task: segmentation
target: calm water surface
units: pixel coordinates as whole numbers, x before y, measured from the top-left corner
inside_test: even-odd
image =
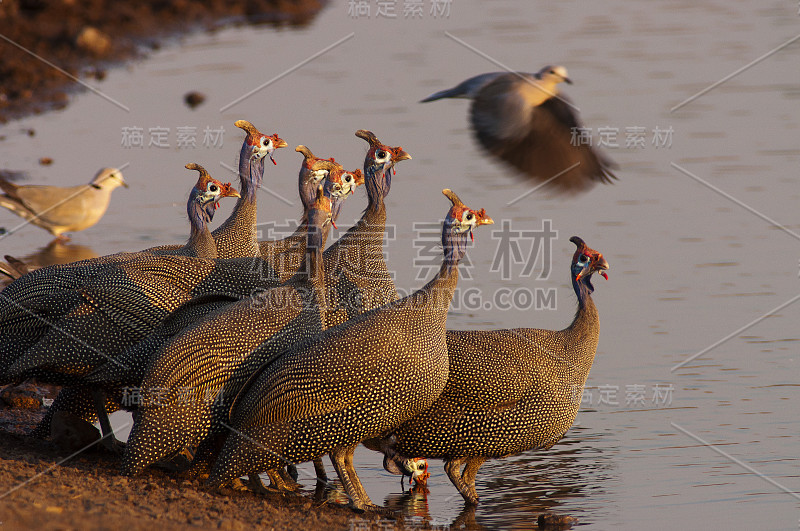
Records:
[[[576,304],[566,275],[573,247],[567,239],[577,234],[605,255],[612,267],[609,281],[594,281],[602,325],[600,344],[576,426],[553,449],[485,463],[476,481],[482,502],[475,514],[462,514],[463,502],[435,461],[428,496],[404,493],[398,479],[382,472],[379,456],[362,449],[356,456],[360,474],[373,500],[401,508],[417,522],[444,525],[466,522],[491,528],[530,528],[543,510],[573,515],[591,529],[797,529],[800,516],[798,379],[800,223],[797,216],[800,109],[800,39],[800,19],[792,2],[452,2],[448,18],[433,18],[426,3],[422,18],[403,19],[401,1],[394,19],[349,15],[344,1],[326,8],[309,28],[297,31],[244,27],[189,37],[130,67],[113,71],[97,87],[128,110],[89,92],[76,98],[67,110],[14,122],[0,129],[4,168],[28,171],[32,182],[68,185],[87,182],[101,166],[121,166],[132,188],[115,192],[110,210],[100,224],[74,236],[75,258],[180,241],[187,237],[184,202],[195,176],[182,167],[193,160],[229,181],[242,136],[232,123],[245,117],[263,130],[354,167],[361,166],[366,146],[352,134],[361,127],[373,130],[386,143],[402,145],[414,158],[399,165],[387,206],[394,233],[387,259],[404,291],[421,286],[428,274],[421,239],[428,223],[439,224],[449,205],[439,190],[452,187],[468,205],[485,208],[497,225],[479,229],[461,287],[479,295],[450,312],[448,327],[480,329],[519,326],[561,328],[570,322]],[[538,191],[519,199],[530,187],[484,156],[469,136],[464,100],[420,105],[418,99],[476,74],[501,68],[486,57],[512,68],[534,72],[547,63],[565,64],[575,84],[566,88],[598,142],[601,127],[620,145],[606,150],[620,165],[620,182],[575,198],[550,197]],[[300,213],[295,181],[300,156],[289,149],[276,153],[278,167],[268,166],[259,206],[259,221],[285,223]],[[505,219],[508,231],[535,231],[548,219],[556,233],[550,258],[531,256],[531,239],[515,239],[521,258],[515,261],[500,233]],[[27,257],[50,241],[49,235],[30,225],[0,240],[1,253]],[[501,288],[556,295],[554,308],[496,308],[494,296]],[[347,203],[339,225],[346,229],[366,205],[363,191]],[[673,107],[780,46],[780,50],[674,111]],[[142,127],[145,147],[123,147],[123,128]],[[192,112],[180,102],[189,89],[207,93],[207,103]],[[178,128],[197,127],[196,148],[178,146]],[[203,145],[204,128],[225,130],[220,149]],[[151,128],[168,128],[167,147],[149,146]],[[33,256],[43,261],[64,259],[64,250]],[[18,218],[0,211],[0,226],[14,227]],[[36,164],[43,155],[55,159],[49,168]],[[217,213],[220,221],[230,212],[230,203]],[[629,136],[645,143],[625,148]],[[294,67],[338,42],[321,56]]]

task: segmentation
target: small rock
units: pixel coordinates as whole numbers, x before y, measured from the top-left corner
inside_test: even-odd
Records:
[[[39,160],[40,165],[42,165],[47,166],[52,164],[53,163],[53,159],[49,157],[41,157]]]
[[[20,386],[8,386],[0,392],[0,399],[9,406],[18,409],[39,409],[42,405],[42,399],[40,394],[34,386],[28,385]]]
[[[53,506],[50,506],[46,507],[45,511],[49,513],[61,514],[64,510],[63,507]]]
[[[28,136],[31,137],[35,136],[36,134],[36,133],[35,129],[31,128],[30,128],[25,131]]]
[[[552,513],[544,513],[539,515],[537,522],[539,529],[556,530],[570,529],[578,520],[577,518],[565,515],[560,515]]]
[[[76,45],[83,50],[91,53],[97,56],[104,56],[111,48],[112,42],[111,37],[98,29],[91,26],[86,26],[81,30],[76,39]]]
[[[184,95],[184,101],[187,106],[193,109],[201,104],[205,101],[206,97],[205,95],[199,92],[195,91],[190,91]]]

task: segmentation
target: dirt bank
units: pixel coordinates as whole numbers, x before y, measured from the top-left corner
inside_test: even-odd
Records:
[[[109,0],[1,0],[0,12],[0,123],[32,112],[37,113],[66,106],[71,92],[86,89],[76,79],[95,85],[105,77],[105,69],[126,59],[142,56],[159,45],[167,37],[192,30],[218,27],[225,24],[248,23],[299,26],[308,25],[327,0],[247,0],[243,2],[183,0],[142,0],[134,2],[116,2]]]
[[[20,435],[42,418],[41,410],[5,408],[0,413],[0,529],[72,530],[117,529],[152,531],[156,527],[161,531],[192,528],[233,530],[256,529],[331,529],[388,530],[402,527],[402,523],[381,519],[374,515],[358,515],[342,505],[328,501],[315,501],[310,494],[281,496],[271,495],[264,496],[228,490],[221,493],[207,489],[198,482],[157,470],[148,471],[143,477],[127,478],[118,473],[119,457],[93,447],[72,456],[52,443]]]

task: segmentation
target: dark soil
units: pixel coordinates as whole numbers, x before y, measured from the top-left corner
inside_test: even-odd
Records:
[[[45,411],[39,404],[43,397],[55,396],[57,388],[35,386],[28,384],[20,388],[8,388],[0,391],[0,495],[0,529],[72,530],[115,529],[161,531],[192,528],[232,530],[256,529],[357,529],[361,530],[402,528],[402,521],[391,521],[373,514],[360,515],[341,504],[330,500],[326,493],[316,500],[310,493],[283,496],[276,494],[258,495],[245,491],[207,489],[197,480],[190,480],[178,474],[153,469],[140,477],[130,478],[118,474],[119,457],[93,445],[77,454],[54,441],[45,441],[23,435],[38,423]],[[10,407],[9,402],[21,407]]]
[[[281,26],[306,26],[325,4],[327,0],[247,0],[240,2],[217,0],[141,0],[126,2],[106,0],[1,0],[0,8],[0,123],[31,113],[37,113],[66,106],[71,92],[85,89],[74,78],[93,84],[105,77],[105,69],[124,60],[144,56],[150,50],[157,48],[164,39],[179,33],[239,23],[270,24]]]

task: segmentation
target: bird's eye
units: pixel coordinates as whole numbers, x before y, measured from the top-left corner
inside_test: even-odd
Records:
[[[211,192],[217,192],[219,189],[217,185],[213,183],[210,183],[208,187],[208,190]]]
[[[388,153],[384,150],[379,150],[377,151],[376,151],[375,155],[378,160],[382,160],[386,158],[388,155]]]
[[[469,221],[471,221],[474,217],[473,213],[469,212],[468,212],[466,216],[466,220]]]
[[[349,174],[345,174],[343,177],[343,181],[348,183],[352,181],[352,176]]]
[[[261,141],[261,145],[264,147],[268,147],[270,146],[272,142],[271,139],[264,137],[262,137]]]

